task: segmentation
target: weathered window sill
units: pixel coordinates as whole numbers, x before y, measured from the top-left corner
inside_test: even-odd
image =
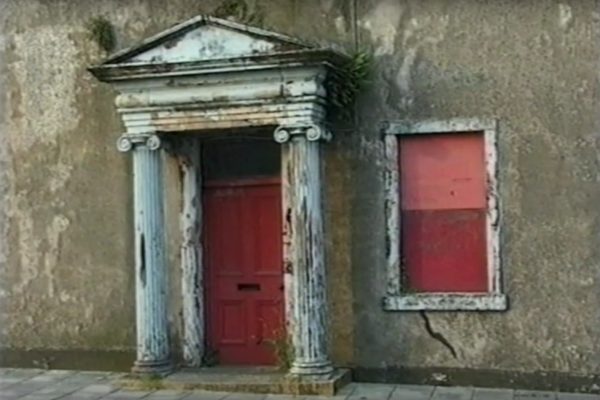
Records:
[[[438,311],[503,311],[507,310],[508,303],[506,295],[502,294],[493,294],[451,293],[445,294],[426,293],[422,294],[406,294],[395,296],[386,296],[383,300],[383,307],[385,311],[425,311],[429,310]]]

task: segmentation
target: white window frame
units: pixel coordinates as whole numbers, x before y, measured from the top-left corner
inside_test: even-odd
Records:
[[[469,119],[458,118],[445,120],[405,121],[393,121],[384,123],[382,129],[385,145],[385,170],[384,174],[386,226],[386,265],[387,283],[386,294],[383,300],[383,308],[387,311],[409,311],[430,310],[453,311],[503,311],[507,309],[507,298],[502,289],[500,247],[501,218],[498,191],[498,160],[497,141],[498,121],[493,119]],[[400,187],[399,160],[399,135],[417,135],[450,133],[457,134],[483,132],[487,181],[487,212],[486,216],[487,248],[488,290],[485,294],[477,293],[410,293],[402,288],[401,269],[401,239]]]

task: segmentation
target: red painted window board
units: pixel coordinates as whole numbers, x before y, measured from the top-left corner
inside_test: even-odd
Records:
[[[401,185],[401,206],[403,266],[409,289],[419,292],[488,292],[486,219],[487,206],[486,197],[486,173],[483,133],[452,133],[406,136],[400,138],[399,162]]]

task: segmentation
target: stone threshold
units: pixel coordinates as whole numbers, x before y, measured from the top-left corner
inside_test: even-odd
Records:
[[[345,385],[351,382],[351,372],[347,369],[336,369],[330,374],[320,376],[302,377],[291,375],[276,368],[268,367],[228,367],[219,366],[195,369],[182,369],[163,377],[150,377],[127,375],[118,382],[123,389],[140,390],[157,390],[161,389],[182,391],[197,390],[202,390],[224,392],[238,392],[266,394],[310,395],[333,396]]]

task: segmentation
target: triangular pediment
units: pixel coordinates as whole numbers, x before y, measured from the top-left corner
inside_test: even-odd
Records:
[[[116,53],[102,64],[155,64],[193,62],[233,58],[239,58],[293,51],[316,49],[314,47],[291,37],[237,23],[208,16],[198,16],[174,27],[147,39],[140,44]]]

